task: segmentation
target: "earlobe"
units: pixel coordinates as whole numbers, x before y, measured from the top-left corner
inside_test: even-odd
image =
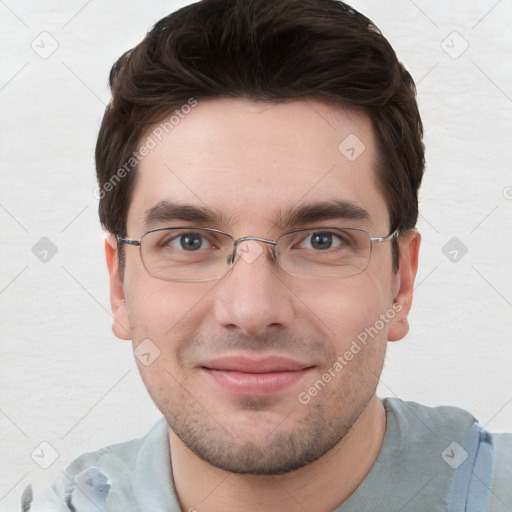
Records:
[[[123,280],[119,272],[117,253],[117,240],[113,234],[108,233],[105,238],[105,252],[107,265],[110,278],[110,295],[111,309],[113,314],[114,320],[112,328],[114,334],[119,338],[125,340],[131,340],[128,315],[126,306]]]
[[[397,313],[392,322],[388,334],[388,341],[397,341],[405,337],[409,330],[408,315],[412,305],[414,287],[415,279],[418,267],[418,261],[421,236],[419,232],[413,229],[408,231],[400,237],[400,260],[399,269],[396,276],[396,287],[393,299],[393,308]]]

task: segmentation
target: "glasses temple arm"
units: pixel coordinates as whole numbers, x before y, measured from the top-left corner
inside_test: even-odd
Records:
[[[120,235],[116,235],[116,238],[119,245],[122,244],[132,245],[135,246],[140,246],[142,241],[138,240],[126,239],[121,237]]]

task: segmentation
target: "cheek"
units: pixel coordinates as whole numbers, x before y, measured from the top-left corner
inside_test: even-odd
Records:
[[[326,340],[331,340],[331,348],[338,352],[367,329],[371,328],[387,310],[391,305],[389,283],[383,283],[381,278],[369,272],[345,280],[321,282],[317,288],[304,286],[296,290],[297,296],[301,298],[303,304],[301,316],[321,329]],[[387,332],[387,324],[383,327],[379,322],[378,326],[383,335]]]
[[[204,309],[208,307],[208,293],[213,285],[208,283],[197,284],[169,282],[143,277],[134,279],[127,288],[126,299],[131,327],[134,353],[141,377],[152,396],[168,395],[173,396],[180,391],[180,383],[187,379],[189,369],[181,367],[178,357],[181,348],[187,341],[196,338],[201,319],[206,315]]]
[[[126,282],[125,293],[127,306],[135,345],[144,339],[149,338],[166,350],[176,344],[178,339],[187,339],[189,334],[196,330],[199,323],[198,318],[203,317],[208,306],[209,292],[216,282],[200,283],[182,283],[159,280],[143,274],[139,274]]]

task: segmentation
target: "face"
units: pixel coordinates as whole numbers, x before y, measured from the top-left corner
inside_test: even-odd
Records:
[[[414,233],[401,237],[402,258],[399,273],[393,273],[391,242],[375,243],[367,270],[346,279],[309,279],[285,273],[274,261],[270,245],[247,241],[247,258],[238,257],[225,276],[212,282],[170,282],[151,277],[142,264],[138,247],[125,246],[126,264],[122,280],[116,267],[114,243],[107,243],[107,256],[111,277],[111,300],[115,316],[114,331],[121,338],[132,339],[134,347],[150,347],[148,361],[138,363],[146,387],[177,437],[199,457],[217,467],[237,473],[272,474],[289,471],[314,461],[338,444],[374,396],[385,353],[386,342],[405,336],[419,239]],[[235,238],[250,236],[274,240],[291,228],[332,226],[363,228],[373,237],[386,237],[390,230],[387,208],[376,178],[376,144],[369,119],[364,114],[307,100],[278,105],[219,99],[202,101],[141,161],[127,219],[128,238],[139,239],[149,229],[172,226],[203,227],[223,230]],[[337,148],[350,135],[354,152]],[[196,210],[179,208],[188,205],[204,211],[202,219]],[[290,212],[303,212],[290,224]]]

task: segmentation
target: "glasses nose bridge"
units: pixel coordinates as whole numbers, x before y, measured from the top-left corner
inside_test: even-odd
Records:
[[[274,240],[267,239],[251,236],[246,236],[233,240],[233,249],[228,261],[229,264],[233,264],[235,260],[238,247],[239,244],[246,241],[256,241],[264,243],[272,246],[273,253],[276,245],[278,241]],[[274,255],[275,257],[275,252]]]

